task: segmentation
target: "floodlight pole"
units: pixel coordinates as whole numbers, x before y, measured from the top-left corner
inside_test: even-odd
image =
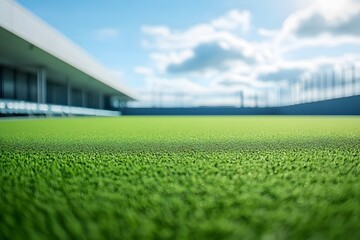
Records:
[[[307,87],[307,102],[311,102],[311,76],[309,78],[308,77],[306,82]]]
[[[277,89],[277,106],[281,106],[282,102],[281,95],[281,84]]]
[[[304,78],[301,85],[301,89],[303,90],[302,93],[302,103],[306,103],[308,100],[307,101],[308,93],[308,85],[307,78]]]
[[[163,91],[159,90],[159,107],[162,108],[162,92]]]
[[[298,82],[298,86],[299,84],[298,89],[299,93],[298,94],[299,98],[298,103],[300,104],[304,102],[304,87],[303,80],[300,79]]]
[[[321,80],[320,75],[318,72],[316,75],[316,86],[315,90],[316,98],[315,96],[316,101],[319,101],[321,98]]]
[[[358,93],[359,89],[359,81],[360,83],[359,79],[360,79],[358,75],[356,74],[359,72],[359,68],[357,68],[355,69],[355,73],[356,87],[356,93]]]
[[[321,71],[318,75],[319,87],[319,99],[320,101],[324,99],[324,93],[323,78],[323,74]]]
[[[269,107],[269,97],[268,90],[266,90],[265,93],[265,107]]]
[[[317,72],[314,76],[314,89],[313,96],[314,94],[313,98],[314,96],[314,102],[318,101],[318,94],[319,96],[318,92],[319,86],[318,78],[318,74]]]
[[[278,105],[282,105],[283,103],[283,91],[281,87],[280,86],[278,92],[279,98]]]
[[[332,98],[335,98],[336,96],[336,73],[335,69],[333,69],[332,74]]]
[[[345,89],[346,81],[345,71],[344,67],[342,67],[341,76],[341,97],[344,97],[346,94],[346,87]]]
[[[357,91],[356,86],[356,69],[355,65],[353,65],[352,70],[352,94],[355,95],[356,95],[356,89]]]
[[[325,72],[323,74],[323,79],[324,95],[324,99],[328,99],[328,89],[327,76],[327,72],[325,69]]]
[[[302,83],[302,87],[303,91],[302,96],[302,103],[303,103],[307,102],[308,92],[307,93],[308,89],[307,87],[308,85],[307,78],[305,78]]]
[[[312,75],[311,88],[311,102],[317,101],[316,100],[316,78],[315,74]]]
[[[295,82],[294,85],[294,92],[295,96],[294,94],[295,100],[295,104],[298,104],[299,102],[299,86],[298,82]]]
[[[293,83],[290,85],[291,93],[291,105],[295,105],[296,100],[295,99],[295,85]]]
[[[309,87],[310,91],[309,96],[310,94],[310,102],[313,102],[314,100],[314,81],[315,79],[313,74],[312,73],[310,80]]]
[[[279,100],[278,91],[278,87],[275,87],[274,90],[274,104],[277,108],[279,105]]]
[[[244,107],[244,98],[243,93],[241,90],[239,93],[240,105],[240,107]]]
[[[311,91],[312,81],[312,77],[311,74],[307,80],[307,102],[311,102],[311,96],[312,98]]]

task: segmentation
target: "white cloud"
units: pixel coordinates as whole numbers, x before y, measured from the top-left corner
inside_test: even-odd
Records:
[[[179,73],[196,72],[203,71],[209,69],[213,69],[226,70],[229,62],[234,61],[239,61],[244,62],[251,65],[256,63],[255,56],[247,55],[243,49],[240,50],[235,48],[230,47],[225,44],[225,46],[220,43],[214,43],[210,43],[202,44],[194,48],[192,56],[178,63],[169,64],[165,70],[169,73]]]
[[[329,48],[347,44],[360,44],[358,30],[353,23],[359,14],[358,3],[353,0],[344,0],[341,6],[335,7],[340,3],[333,1],[316,0],[307,8],[297,11],[286,19],[280,29],[271,30],[259,28],[257,32],[263,39],[256,41],[246,40],[246,35],[239,35],[251,29],[250,23],[251,15],[248,11],[233,10],[207,23],[198,24],[185,29],[172,29],[166,26],[145,26],[141,28],[144,35],[143,44],[150,52],[151,66],[134,68],[135,73],[144,75],[146,79],[148,92],[162,92],[163,101],[171,99],[164,97],[165,91],[186,93],[192,102],[198,105],[216,104],[223,105],[232,105],[237,102],[236,97],[240,91],[244,92],[249,96],[255,96],[261,91],[291,84],[306,79],[316,73],[333,69],[353,63],[360,65],[360,55],[346,53],[333,57],[328,57],[324,55],[315,55],[304,59],[292,60],[287,58],[288,54],[294,51],[316,46],[329,46]],[[322,23],[311,27],[307,22],[315,18],[313,16],[322,18]],[[149,94],[144,94],[145,101],[149,101]],[[179,101],[179,97],[174,97],[173,101]],[[335,11],[336,8],[343,11]]]
[[[233,10],[224,17],[221,17],[207,24],[201,24],[193,26],[185,30],[171,30],[167,27],[163,26],[144,26],[142,30],[146,38],[143,44],[147,48],[157,50],[150,54],[151,59],[157,64],[158,69],[172,73],[203,72],[209,69],[222,69],[234,61],[241,61],[249,64],[253,64],[259,61],[265,61],[267,58],[264,53],[263,49],[258,49],[255,44],[251,44],[242,38],[230,32],[220,28],[220,22],[225,23],[225,19],[229,20],[229,16],[237,20],[236,24],[240,24],[239,15],[241,13],[245,16],[251,16],[247,11],[241,12]]]
[[[319,72],[330,71],[343,67],[349,67],[360,63],[360,55],[346,54],[346,55],[335,57],[319,57],[308,59],[293,61],[286,60],[280,61],[272,65],[263,66],[258,68],[257,73],[257,80],[267,82],[271,82],[275,83],[280,82],[286,82],[291,83],[298,82],[310,76],[318,74]]]
[[[262,28],[257,29],[258,34],[266,38],[263,42],[265,49],[270,49],[272,57],[277,57],[281,60],[290,54],[300,53],[305,49],[320,47],[329,49],[329,53],[333,52],[333,48],[344,46],[360,46],[360,28],[358,23],[360,22],[360,0],[316,0],[311,2],[308,6],[295,12],[287,17],[283,23],[280,29],[271,30]],[[317,51],[313,51],[314,58],[316,57]]]
[[[250,28],[251,13],[248,11],[243,11],[235,10],[236,9],[229,11],[227,15],[220,17],[216,19],[211,22],[211,25],[215,28],[223,30],[231,30],[236,29],[238,28],[244,32],[247,32]]]
[[[278,42],[281,44],[281,50],[283,54],[294,51],[301,51],[301,49],[304,49],[312,47],[327,47],[329,48],[329,52],[331,52],[331,48],[335,48],[340,46],[353,45],[360,45],[360,38],[351,36],[341,36],[335,37],[327,35],[317,37],[313,38],[295,39],[291,41]]]
[[[161,26],[143,26],[142,31],[147,38],[145,40],[147,47],[159,49],[164,50],[169,50],[189,48],[193,47],[197,44],[203,42],[207,42],[214,35],[215,29],[211,25],[207,24],[199,24],[201,25],[196,25],[184,31],[177,31],[179,30],[171,31],[167,27]]]
[[[260,36],[267,37],[276,37],[276,35],[277,35],[281,32],[278,30],[272,30],[261,28],[260,27],[257,31]]]
[[[353,0],[316,0],[308,7],[298,11],[288,17],[284,22],[282,30],[284,37],[291,36],[302,38],[311,38],[325,35],[338,36],[360,36],[360,30],[359,26],[360,16],[360,2]]]
[[[221,42],[227,44],[244,45],[244,41],[234,35],[230,30],[234,30],[239,29],[244,32],[248,31],[250,27],[250,22],[251,14],[247,11],[231,10],[225,15],[209,22],[195,25],[185,30],[172,30],[165,26],[153,26],[145,25],[141,27],[141,31],[146,35],[146,39],[143,39],[143,45],[147,47],[165,50],[169,50],[189,48],[193,48],[199,44],[213,42]]]
[[[110,27],[106,27],[106,28],[99,29],[95,31],[94,35],[97,40],[101,41],[105,41],[112,40],[118,38],[119,34],[120,33],[118,29]]]

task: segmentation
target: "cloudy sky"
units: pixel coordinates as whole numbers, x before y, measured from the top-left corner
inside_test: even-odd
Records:
[[[360,67],[360,0],[186,0],[79,0],[75,1],[71,0],[18,0],[18,2],[59,30],[76,43],[85,49],[111,70],[118,80],[126,84],[137,92],[140,100],[135,106],[196,105],[238,105],[237,95],[241,92],[247,96],[254,96],[260,92],[272,91],[280,86],[285,87],[301,82],[309,81],[317,74],[343,68]]]

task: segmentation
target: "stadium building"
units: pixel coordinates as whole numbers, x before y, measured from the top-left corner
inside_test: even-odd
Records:
[[[68,39],[62,34],[12,0],[0,0],[0,115],[8,114],[51,115],[79,115],[112,116],[121,115],[119,109],[129,101],[135,100],[134,94],[124,86],[117,82],[112,74],[82,49]]]

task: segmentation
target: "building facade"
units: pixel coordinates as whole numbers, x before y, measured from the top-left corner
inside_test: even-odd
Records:
[[[0,114],[35,114],[58,115],[91,115],[112,116],[121,115],[119,108],[128,102],[135,100],[135,95],[128,89],[119,83],[111,73],[82,49],[55,29],[12,0],[0,0]]]

